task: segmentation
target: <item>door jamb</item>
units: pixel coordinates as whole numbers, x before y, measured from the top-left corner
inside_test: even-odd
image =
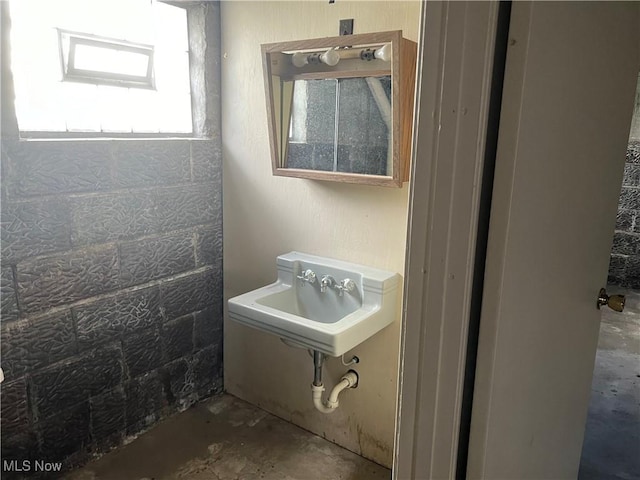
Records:
[[[495,2],[424,2],[422,12],[418,88],[410,195],[409,227],[407,245],[399,391],[393,477],[397,480],[425,478],[455,478],[456,469],[466,357],[480,201],[499,4]]]

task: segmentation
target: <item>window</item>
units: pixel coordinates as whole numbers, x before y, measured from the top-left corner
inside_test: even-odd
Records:
[[[72,81],[96,84],[112,84],[117,86],[155,89],[153,70],[154,49],[152,45],[137,44],[86,34],[70,32],[58,29],[58,36],[62,70],[62,81]]]
[[[193,132],[191,105],[187,19],[186,10],[154,0],[55,0],[14,0],[9,3],[12,22],[11,40],[12,64],[16,97],[16,113],[20,132],[170,133],[185,134]]]

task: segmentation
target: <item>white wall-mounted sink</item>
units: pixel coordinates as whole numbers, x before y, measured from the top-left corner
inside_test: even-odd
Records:
[[[228,301],[229,317],[238,322],[278,336],[287,342],[319,351],[332,356],[340,356],[393,322],[398,314],[397,304],[400,276],[396,273],[323,257],[296,252],[292,252],[277,257],[277,282],[235,297]],[[309,270],[315,274],[315,280],[308,274]],[[321,285],[324,278],[325,288]]]

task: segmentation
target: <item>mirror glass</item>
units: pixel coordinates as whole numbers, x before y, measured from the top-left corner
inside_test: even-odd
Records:
[[[337,159],[337,171],[388,176],[392,174],[392,155],[391,76],[343,79],[339,80],[338,98]]]
[[[291,168],[388,176],[392,174],[392,153],[391,75],[377,77],[300,79],[285,83],[281,89],[282,104],[276,109],[283,113],[280,130],[282,137],[283,168]]]
[[[335,172],[357,173],[373,175],[391,175],[393,159],[391,152],[391,75],[377,77],[343,78],[300,80],[291,81],[291,95],[282,95],[283,101],[291,103],[291,107],[282,104],[279,111],[290,111],[288,131],[283,129],[287,134],[287,140],[283,144],[283,167]]]

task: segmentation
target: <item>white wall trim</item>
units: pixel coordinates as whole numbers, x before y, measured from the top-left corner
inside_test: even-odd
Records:
[[[492,71],[499,4],[495,2],[434,2],[424,3],[421,32],[416,134],[412,172],[409,229],[405,275],[405,294],[402,339],[402,356],[393,478],[397,480],[454,478],[456,464],[476,239]]]

